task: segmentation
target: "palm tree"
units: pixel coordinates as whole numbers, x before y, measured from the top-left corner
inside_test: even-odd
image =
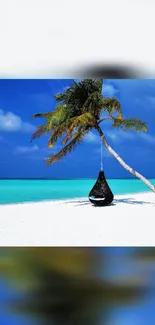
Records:
[[[108,264],[108,254],[106,250],[95,248],[49,248],[8,248],[1,249],[0,270],[0,274],[10,279],[9,283],[14,283],[15,288],[20,285],[25,293],[25,299],[16,300],[11,307],[17,313],[24,313],[37,316],[41,323],[57,325],[95,325],[100,323],[99,321],[102,313],[102,324],[106,324],[113,308],[122,305],[134,304],[146,294],[146,283],[141,275],[138,280],[132,275],[131,277],[118,280],[107,279],[103,271],[102,278],[97,273],[101,267],[101,262],[105,271]]]
[[[54,147],[61,138],[63,147],[58,153],[50,156],[46,161],[47,166],[62,159],[66,155],[73,150],[76,146],[82,142],[86,134],[93,129],[97,131],[102,140],[102,141],[106,148],[126,170],[141,180],[155,193],[155,187],[142,175],[127,164],[112,148],[107,141],[105,135],[100,126],[101,123],[110,120],[113,128],[121,128],[125,130],[133,130],[137,132],[141,131],[146,132],[147,130],[147,124],[136,118],[124,119],[120,102],[115,98],[102,97],[102,89],[103,79],[85,79],[76,83],[74,80],[72,85],[66,89],[64,93],[55,95],[55,99],[57,103],[54,111],[45,113],[34,114],[32,118],[43,118],[46,120],[45,124],[38,126],[37,130],[32,136],[30,140],[31,141],[43,135],[50,135],[48,144],[48,148]],[[105,113],[105,117],[102,118],[102,113]]]

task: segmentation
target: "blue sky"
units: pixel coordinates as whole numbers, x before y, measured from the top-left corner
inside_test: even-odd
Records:
[[[79,178],[96,177],[100,168],[100,140],[96,132],[94,132],[85,137],[84,142],[60,162],[56,163],[49,167],[45,167],[44,161],[50,154],[59,150],[60,144],[55,148],[49,151],[47,148],[47,137],[43,137],[31,143],[30,144],[29,140],[37,125],[41,124],[45,121],[37,119],[35,120],[31,119],[31,115],[35,113],[53,110],[55,105],[53,96],[59,92],[63,92],[72,81],[68,79],[44,80],[13,80],[1,79],[0,84],[0,178]],[[101,124],[102,128],[110,144],[127,163],[148,178],[155,178],[155,156],[154,152],[155,144],[155,130],[154,126],[155,110],[155,80],[137,80],[105,80],[103,87],[103,95],[111,97],[114,96],[120,100],[125,117],[137,117],[148,123],[148,133],[142,132],[138,134],[131,131],[127,132],[120,130],[112,130],[111,123]],[[103,149],[103,160],[104,170],[107,178],[126,178],[131,177],[107,151]]]

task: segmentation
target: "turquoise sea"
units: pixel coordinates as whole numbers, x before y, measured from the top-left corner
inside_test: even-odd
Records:
[[[72,180],[0,180],[0,204],[22,203],[25,202],[35,202],[51,200],[72,199],[74,198],[87,197],[96,180],[97,179],[76,179]],[[108,179],[108,183],[112,190],[114,195],[141,192],[149,191],[149,188],[139,180],[135,179]],[[150,179],[151,183],[155,185],[155,179]]]

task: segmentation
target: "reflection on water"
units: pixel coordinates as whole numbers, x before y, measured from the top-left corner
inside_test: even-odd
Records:
[[[152,284],[154,280],[154,271],[155,249],[150,252],[147,248],[48,248],[0,248],[0,324],[7,325],[29,324],[80,325],[98,325],[102,324],[111,325],[140,325],[142,324],[153,325],[155,317],[154,305],[155,301],[155,289]]]

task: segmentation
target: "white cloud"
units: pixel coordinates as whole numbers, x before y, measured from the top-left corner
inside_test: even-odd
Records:
[[[106,133],[109,138],[113,141],[117,141],[119,138],[118,134],[117,134],[113,132],[109,131]]]
[[[141,138],[150,143],[155,143],[155,137],[154,137],[151,135],[147,133],[141,133],[139,134]]]
[[[25,146],[17,146],[14,151],[14,154],[21,154],[19,153],[23,154],[37,152],[35,151],[39,150],[39,147],[35,145],[31,147]]]
[[[151,111],[155,109],[155,96],[141,96],[141,98],[135,98],[135,105],[137,105],[136,109],[140,109],[139,110],[143,109],[148,112],[151,110]]]
[[[130,132],[124,131],[120,129],[118,130],[108,130],[106,133],[106,134],[110,140],[111,140],[115,142],[122,142],[123,140],[128,139],[133,140],[135,136],[136,135],[132,132]]]
[[[136,133],[133,131],[124,131],[121,129],[109,129],[109,128],[106,130],[104,130],[105,135],[107,139],[108,140],[113,142],[114,143],[121,143],[127,140],[135,141],[133,140],[138,139],[139,139],[143,140],[148,143],[152,144],[155,143],[155,137],[147,133],[143,132]],[[100,143],[100,139],[99,135],[92,133],[94,132],[90,132],[85,136],[84,141],[91,144],[95,143],[98,144]]]
[[[85,136],[84,140],[89,143],[95,143],[99,142],[100,139],[99,136],[98,136],[95,134],[91,132],[90,132]]]
[[[117,92],[118,94],[118,90],[111,84],[106,84],[104,85],[103,83],[103,88],[102,92],[103,96],[108,97],[114,97]]]
[[[109,130],[105,131],[105,136],[111,140],[111,141],[116,142],[121,142],[126,139],[134,139],[135,135],[134,133],[130,132],[126,132],[122,130]],[[100,136],[96,134],[92,133],[94,132],[90,132],[85,136],[84,141],[88,143],[94,143],[99,144],[100,142]]]
[[[32,132],[36,129],[35,128],[32,124],[23,122],[19,116],[14,114],[13,112],[6,112],[6,113],[2,110],[0,108],[0,131],[11,132],[21,131],[24,132]]]
[[[155,137],[149,134],[144,132],[136,133],[133,131],[124,131],[120,129],[121,130],[107,130],[109,131],[105,132],[105,136],[106,134],[108,138],[114,142],[121,142],[125,140],[130,140],[141,139],[151,144],[155,143]]]

